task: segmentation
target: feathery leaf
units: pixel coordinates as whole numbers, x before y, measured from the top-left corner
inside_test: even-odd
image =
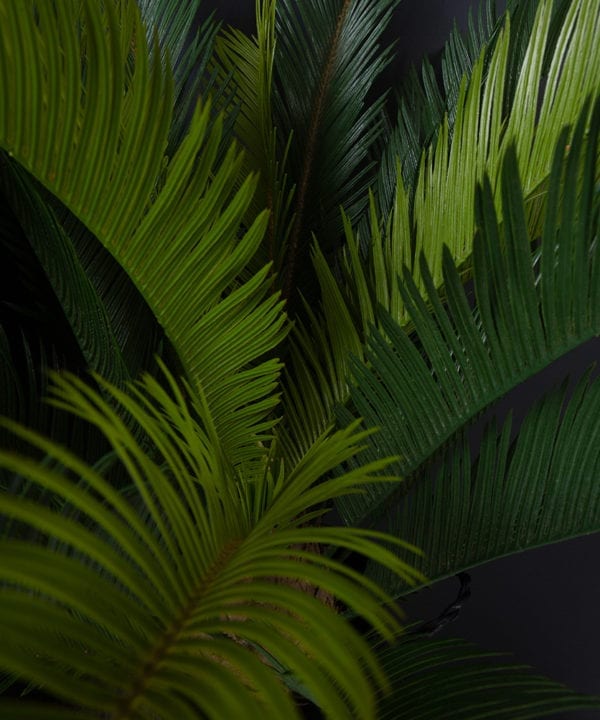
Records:
[[[98,378],[98,382],[144,430],[155,449],[152,457],[142,450],[114,408],[75,376],[54,376],[53,403],[94,424],[105,435],[136,488],[137,502],[128,501],[98,472],[65,449],[31,431],[11,424],[18,436],[60,463],[62,473],[21,456],[0,452],[1,465],[65,500],[57,509],[5,493],[0,498],[1,512],[43,533],[38,543],[9,538],[3,539],[0,601],[3,637],[0,666],[38,685],[88,718],[104,712],[115,718],[149,714],[170,717],[183,711],[211,717],[298,717],[297,710],[267,658],[270,654],[290,670],[309,691],[328,718],[375,717],[374,688],[386,682],[365,639],[335,610],[301,586],[300,581],[335,597],[368,621],[382,637],[391,638],[400,627],[387,597],[374,584],[316,549],[319,544],[361,552],[414,582],[423,579],[383,547],[381,533],[343,528],[314,528],[304,522],[316,505],[371,480],[385,462],[318,483],[334,466],[354,455],[365,436],[350,428],[322,438],[288,478],[275,456],[242,477],[222,462],[209,412],[196,397],[191,405],[166,369],[165,388],[148,375],[125,392]]]
[[[356,361],[353,372],[358,385],[350,390],[358,413],[364,417],[368,426],[382,427],[376,442],[386,456],[399,455],[397,470],[400,476],[410,475],[460,429],[492,402],[569,350],[600,333],[596,241],[600,195],[595,187],[600,119],[600,99],[595,102],[589,135],[586,130],[589,109],[584,107],[565,160],[566,130],[557,144],[549,188],[548,212],[542,240],[539,283],[533,263],[515,151],[508,151],[502,167],[502,226],[496,214],[492,190],[487,180],[478,194],[479,231],[474,248],[474,285],[478,313],[473,313],[448,249],[444,253],[444,284],[447,304],[443,304],[423,255],[420,266],[430,305],[424,302],[408,268],[399,289],[416,330],[413,340],[384,312],[381,317],[382,332],[374,329],[367,357],[369,367]],[[347,518],[355,520],[384,501],[385,494],[347,509]]]

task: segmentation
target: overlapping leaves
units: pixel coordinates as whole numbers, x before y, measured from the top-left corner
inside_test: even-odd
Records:
[[[318,550],[319,546],[337,546],[378,560],[411,583],[421,577],[379,544],[381,533],[306,524],[322,513],[322,502],[360,487],[385,461],[318,483],[338,463],[353,457],[365,436],[351,428],[323,438],[288,476],[274,453],[249,475],[239,476],[226,464],[202,397],[192,398],[195,411],[166,370],[164,387],[148,375],[125,392],[97,378],[105,390],[145,432],[154,451],[145,454],[115,408],[74,376],[54,378],[53,403],[100,428],[131,479],[136,493],[127,501],[102,474],[62,447],[24,428],[14,427],[16,433],[48,458],[44,464],[4,452],[0,456],[2,466],[56,497],[51,506],[5,493],[0,498],[0,512],[38,531],[38,540],[3,539],[0,601],[3,639],[0,666],[57,697],[62,717],[198,717],[298,717],[298,711],[268,657],[274,658],[291,672],[330,718],[374,717],[375,687],[386,683],[367,641],[322,598],[330,596],[364,617],[384,637],[391,638],[398,630],[398,619],[388,607],[388,598],[372,582]],[[38,704],[33,698],[1,702],[2,712],[13,717],[55,718],[56,706]]]
[[[507,153],[502,172],[502,225],[496,216],[491,188],[485,183],[478,196],[480,231],[475,241],[474,260],[475,311],[470,305],[456,269],[446,251],[444,273],[446,304],[442,303],[424,260],[421,265],[430,305],[426,304],[407,269],[401,289],[416,331],[412,339],[387,316],[381,320],[386,336],[375,330],[367,356],[371,366],[355,363],[356,387],[351,390],[357,410],[369,424],[382,427],[370,452],[399,455],[397,471],[410,479],[407,495],[390,503],[387,492],[373,492],[369,499],[348,499],[339,503],[348,520],[355,521],[387,503],[390,526],[404,537],[423,544],[428,559],[423,565],[430,577],[437,578],[493,557],[600,528],[596,492],[599,467],[598,383],[579,385],[569,404],[563,404],[562,394],[551,395],[530,413],[513,448],[510,444],[510,424],[496,437],[495,429],[487,431],[476,468],[471,472],[471,453],[463,435],[456,436],[488,405],[569,350],[600,334],[600,316],[597,244],[600,196],[596,187],[596,163],[600,117],[600,103],[595,103],[589,134],[585,130],[588,114],[585,107],[568,150],[565,131],[556,149],[539,260],[534,263],[514,153]],[[440,448],[445,448],[440,468],[430,463]]]
[[[509,418],[499,430],[494,422],[484,432],[480,449],[471,449],[468,433],[461,434],[442,455],[436,466],[423,469],[415,476],[414,485],[404,497],[397,499],[387,516],[386,529],[420,545],[425,555],[415,564],[434,581],[497,557],[600,530],[600,380],[584,377],[572,390],[572,398],[565,394],[566,387],[556,389],[534,405],[518,430],[517,439],[510,441],[514,423]],[[373,576],[391,592],[402,595],[408,589],[372,567]]]
[[[283,315],[276,296],[267,297],[267,267],[258,271],[243,285],[236,280],[259,246],[268,220],[263,213],[242,235],[239,227],[253,195],[254,178],[241,176],[241,154],[232,146],[220,163],[222,121],[212,121],[209,105],[197,106],[187,135],[171,160],[164,157],[172,110],[172,76],[158,61],[161,52],[155,42],[152,65],[136,3],[47,2],[1,3],[0,67],[7,100],[0,115],[0,143],[79,218],[125,269],[163,327],[191,381],[201,385],[232,463],[256,452],[258,439],[271,424],[264,419],[277,400],[272,394],[279,366],[275,360],[256,364],[262,354],[272,349],[282,336]],[[234,413],[238,422],[229,423]]]
[[[488,47],[484,47],[473,64],[463,63],[470,73],[463,77],[452,124],[448,115],[435,133],[435,143],[423,150],[414,186],[404,183],[401,165],[390,157],[382,170],[397,178],[394,192],[390,192],[393,213],[381,216],[376,195],[371,198],[369,220],[360,225],[360,237],[347,216],[344,250],[336,274],[321,262],[316,269],[324,300],[333,298],[328,288],[336,280],[341,288],[333,302],[325,301],[297,345],[293,363],[298,366],[319,364],[299,393],[299,403],[290,398],[291,411],[307,427],[311,416],[319,409],[323,426],[330,422],[329,404],[321,399],[327,396],[330,378],[343,378],[348,354],[367,342],[370,326],[377,321],[379,304],[388,310],[395,321],[405,326],[411,321],[398,280],[406,265],[421,293],[427,292],[420,257],[424,255],[436,288],[443,286],[443,247],[460,268],[462,281],[471,274],[473,239],[476,229],[475,206],[476,186],[488,174],[496,211],[501,212],[500,166],[512,139],[522,177],[528,230],[533,238],[539,234],[554,148],[565,125],[576,123],[587,98],[599,96],[598,76],[587,71],[587,62],[600,63],[598,36],[600,20],[597,3],[586,0],[575,0],[556,13],[551,2],[540,2],[531,24],[523,7],[514,26],[508,17]],[[335,349],[326,330],[338,321],[340,302],[346,305],[345,313],[353,322],[339,324]],[[515,43],[519,46],[516,63],[512,55]],[[336,359],[332,370],[328,357]]]

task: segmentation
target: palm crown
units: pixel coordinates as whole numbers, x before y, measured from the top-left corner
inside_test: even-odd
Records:
[[[500,18],[485,4],[464,37],[454,32],[443,54],[441,80],[427,61],[390,96],[376,97],[375,82],[393,55],[380,41],[396,5],[395,0],[256,1],[256,35],[221,28],[211,16],[198,29],[196,0],[0,1],[0,70],[5,98],[0,110],[2,246],[6,293],[0,338],[2,385],[0,540],[2,712],[10,718],[297,718],[309,707],[331,718],[529,718],[569,709],[599,708],[599,698],[586,697],[458,641],[436,640],[412,625],[403,631],[398,601],[414,589],[495,557],[600,529],[600,388],[593,372],[542,397],[515,430],[511,421],[486,423],[476,447],[468,431],[497,399],[600,331],[599,207],[600,13],[595,0],[512,2]]]

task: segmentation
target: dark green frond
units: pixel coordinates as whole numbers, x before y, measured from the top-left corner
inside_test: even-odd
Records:
[[[199,24],[199,11],[202,0],[137,0],[141,16],[146,25],[148,46],[152,47],[154,33],[158,36],[162,65],[166,64],[167,58],[173,70],[174,88],[174,111],[166,154],[171,156],[180,144],[188,128],[195,106],[201,96],[207,101],[210,91],[219,91],[209,73],[208,68],[219,26],[211,16]],[[194,33],[195,24],[199,25]]]
[[[10,199],[13,211],[18,218],[63,310],[86,363],[89,367],[118,384],[130,377],[105,307],[85,271],[69,238],[60,226],[54,214],[26,173],[16,165],[7,163],[2,165],[1,179],[7,195]]]
[[[300,283],[302,268],[308,259],[312,232],[318,232],[318,239],[327,252],[334,248],[341,229],[339,208],[342,204],[353,222],[364,207],[367,190],[373,179],[373,169],[369,159],[369,149],[382,131],[381,114],[382,98],[369,105],[365,99],[375,79],[389,61],[390,52],[379,47],[380,37],[389,20],[395,0],[333,0],[312,4],[282,0],[277,5],[277,16],[273,107],[274,122],[283,151],[289,132],[293,132],[287,168],[291,181],[296,187],[292,209],[294,221],[289,240],[283,281],[284,293],[288,298]]]
[[[390,677],[392,692],[380,700],[378,714],[379,720],[396,720],[403,718],[426,720],[526,720],[538,718],[548,718],[558,713],[600,709],[600,698],[578,694],[553,681],[533,673],[527,666],[519,665],[497,653],[485,652],[465,641],[408,637],[396,645],[380,650],[379,656]]]
[[[398,500],[388,514],[389,529],[422,548],[424,555],[415,563],[432,582],[492,559],[549,543],[600,530],[600,380],[584,377],[571,391],[573,395],[567,400],[566,385],[549,393],[534,406],[523,422],[516,439],[511,442],[512,423],[509,418],[499,430],[494,422],[484,432],[478,456],[470,448],[467,434],[461,435],[442,455],[438,466],[426,468],[419,472],[408,495]],[[392,592],[402,594],[408,590],[393,582],[394,588],[373,568],[373,575]]]
[[[54,206],[54,212],[64,231],[72,243],[82,267],[102,302],[124,362],[132,379],[138,377],[143,371],[156,371],[155,355],[164,356],[167,343],[164,333],[151,309],[125,270],[77,218],[63,207]]]

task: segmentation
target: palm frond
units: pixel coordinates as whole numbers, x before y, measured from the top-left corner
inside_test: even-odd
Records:
[[[487,180],[478,195],[479,232],[474,244],[474,286],[477,305],[474,314],[447,247],[444,253],[444,285],[447,305],[443,303],[423,255],[420,266],[430,305],[425,303],[409,269],[405,268],[401,292],[416,332],[413,340],[384,312],[381,317],[382,332],[374,330],[366,357],[371,366],[355,363],[356,387],[350,391],[358,413],[364,417],[368,426],[382,427],[375,441],[386,456],[398,455],[397,472],[404,477],[413,473],[461,428],[492,402],[560,356],[599,333],[597,236],[600,195],[595,187],[600,119],[600,100],[596,101],[588,136],[587,130],[588,109],[584,108],[565,159],[567,129],[557,143],[549,187],[548,209],[541,244],[539,270],[534,269],[515,151],[508,151],[502,167],[502,226],[496,214],[492,189]],[[373,497],[346,510],[348,519],[357,520],[369,506],[372,511],[385,497]]]
[[[442,86],[436,75],[436,71],[428,58],[424,59],[419,70],[412,65],[397,92],[398,111],[395,124],[389,123],[385,137],[381,140],[382,154],[375,190],[379,218],[388,218],[392,210],[397,184],[397,164],[401,167],[404,185],[409,188],[414,187],[423,151],[433,143],[447,113],[450,130],[453,130],[462,79],[471,75],[473,67],[485,47],[488,54],[501,24],[496,15],[494,2],[487,0],[479,5],[476,15],[469,9],[467,33],[463,35],[455,26],[443,50],[441,60]]]
[[[236,98],[240,105],[240,111],[236,119],[235,134],[246,151],[246,160],[251,170],[262,171],[267,170],[272,160],[271,150],[273,135],[272,104],[273,80],[273,68],[275,49],[275,0],[257,0],[256,5],[256,37],[249,37],[242,32],[233,28],[229,28],[220,34],[216,43],[215,62],[225,79],[231,76],[236,86]]]
[[[88,366],[117,384],[131,378],[124,360],[107,312],[92,283],[83,268],[71,242],[57,221],[53,212],[44,201],[26,173],[15,164],[3,164],[0,173],[6,194],[10,198],[11,208],[18,218],[63,310]]]
[[[64,499],[62,506],[51,508],[4,493],[0,498],[1,512],[43,533],[38,543],[3,539],[0,600],[3,636],[0,667],[31,681],[64,704],[64,716],[97,717],[99,712],[115,717],[140,716],[179,717],[298,717],[298,712],[267,657],[272,656],[287,667],[309,691],[328,718],[375,717],[375,688],[386,684],[367,642],[331,607],[298,586],[300,581],[335,597],[388,639],[398,631],[398,620],[388,606],[388,597],[363,576],[313,548],[317,545],[333,546],[364,554],[413,582],[422,578],[383,547],[381,533],[305,525],[324,501],[369,482],[386,461],[319,483],[337,464],[353,456],[365,437],[353,427],[322,438],[288,477],[275,453],[250,475],[240,476],[225,462],[202,397],[192,398],[201,420],[166,369],[165,388],[149,375],[124,392],[97,377],[98,382],[146,433],[155,449],[153,458],[144,453],[111,403],[75,376],[54,376],[53,403],[94,424],[105,435],[136,487],[138,502],[127,501],[102,475],[64,448],[20,426],[9,425],[22,439],[57,462],[62,473],[17,454],[0,453],[2,466]],[[15,704],[3,699],[0,706],[5,714],[28,705],[27,697]],[[54,717],[55,708],[32,705],[39,718]]]
[[[276,5],[275,0],[256,0],[256,37],[250,37],[237,29],[229,28],[217,37],[214,60],[221,83],[225,84],[230,80],[235,86],[234,97],[239,106],[234,129],[236,138],[245,150],[246,171],[260,174],[257,191],[250,209],[250,216],[267,207],[270,213],[268,230],[263,245],[263,251],[256,256],[260,262],[273,262],[274,272],[279,272],[284,264],[287,238],[289,234],[291,221],[290,213],[293,191],[286,174],[287,146],[279,156],[280,145],[277,138],[285,129],[274,125],[273,106],[273,83],[276,37],[275,27]]]
[[[515,146],[526,201],[528,224],[533,238],[540,232],[540,219],[547,196],[547,181],[551,167],[553,149],[564,127],[574,126],[587,99],[600,95],[600,80],[587,71],[588,63],[600,64],[600,12],[594,0],[573,0],[567,6],[540,1],[531,29],[522,12],[517,17],[517,31],[507,15],[504,25],[493,39],[491,51],[484,47],[469,74],[463,76],[453,122],[446,116],[421,156],[415,183],[404,181],[402,170],[393,173],[397,180],[395,189],[387,188],[388,205],[393,202],[392,217],[380,217],[377,233],[373,231],[365,264],[369,286],[376,285],[375,274],[382,255],[388,290],[384,305],[400,323],[410,322],[397,282],[397,257],[406,257],[417,286],[425,293],[424,279],[421,275],[420,257],[423,252],[437,288],[443,283],[442,261],[444,244],[457,264],[470,270],[476,222],[474,208],[476,186],[488,175],[497,209],[501,206],[500,174],[501,162],[509,147]],[[343,284],[347,302],[361,308],[363,318],[373,312],[371,297],[360,292],[350,275]],[[518,67],[514,67],[513,47],[527,30],[527,45]],[[394,172],[393,157],[387,160],[388,170]]]
[[[215,78],[209,74],[208,67],[219,26],[211,16],[198,24],[201,0],[136,0],[141,16],[146,26],[148,43],[152,48],[154,32],[158,37],[163,66],[169,63],[173,69],[174,91],[174,113],[169,134],[167,155],[171,156],[182,141],[193,115],[194,107],[200,97],[207,99],[209,94],[214,90],[218,96],[219,89],[215,86]],[[199,24],[194,33],[194,25]]]
[[[317,231],[323,248],[331,251],[341,231],[339,208],[341,204],[354,221],[365,204],[367,188],[372,181],[373,169],[369,159],[370,148],[382,130],[382,98],[368,105],[367,95],[375,79],[390,59],[389,49],[380,50],[379,39],[390,18],[394,0],[358,0],[332,0],[312,5],[283,0],[277,4],[275,62],[274,125],[282,131],[277,139],[285,146],[289,131],[293,132],[287,168],[291,181],[296,187],[292,209],[294,220],[289,239],[283,282],[284,294],[288,297],[297,286],[302,284],[296,274],[308,257],[311,233]]]
[[[322,433],[330,427],[337,405],[347,401],[351,356],[362,357],[364,353],[362,339],[356,328],[356,318],[352,317],[321,249],[316,243],[313,250],[313,263],[322,292],[324,316],[320,317],[315,314],[308,302],[304,301],[304,314],[307,321],[297,320],[291,332],[288,358],[282,380],[282,422],[277,431],[288,462],[293,465],[302,457]]]
[[[240,179],[241,157],[233,146],[220,164],[216,163],[221,141],[221,120],[212,121],[209,104],[196,107],[189,132],[165,168],[164,154],[171,118],[173,81],[169,70],[156,62],[149,68],[149,54],[137,7],[131,1],[119,4],[119,14],[114,3],[54,3],[48,0],[40,3],[2,3],[0,71],[8,100],[0,117],[0,143],[57,197],[91,230],[127,272],[163,327],[191,381],[202,386],[232,462],[255,452],[261,435],[272,423],[264,420],[277,401],[271,392],[277,380],[278,362],[255,363],[283,337],[281,306],[275,295],[265,299],[268,289],[266,267],[238,287],[237,279],[259,246],[268,220],[263,213],[240,238],[238,229],[253,195],[255,178]],[[18,55],[17,73],[11,68]],[[52,105],[43,111],[45,99]],[[155,43],[154,58],[160,56]]]
[[[400,718],[418,718],[422,720],[482,720],[489,717],[495,720],[527,720],[535,718],[546,718],[555,713],[574,712],[581,710],[595,710],[600,708],[600,698],[582,695],[544,677],[532,673],[530,668],[515,663],[497,653],[484,652],[473,644],[460,640],[440,640],[408,637],[394,646],[381,649],[379,653],[383,666],[387,669],[393,689],[389,695],[381,698],[378,710],[379,720],[396,720]]]
[[[499,431],[493,422],[485,430],[476,464],[466,434],[462,435],[442,455],[438,468],[427,467],[418,473],[413,488],[406,497],[398,501],[389,516],[389,528],[410,542],[421,543],[425,560],[417,559],[417,566],[433,581],[492,559],[545,544],[600,530],[600,495],[598,480],[600,469],[600,381],[586,375],[572,390],[572,397],[567,400],[567,384],[549,393],[534,406],[523,422],[516,440],[511,443],[512,422],[510,417]],[[374,576],[392,592],[404,593],[408,590],[393,581],[394,589],[372,568]]]
[[[470,82],[465,82],[459,98],[453,136],[450,143],[447,124],[442,128],[435,147],[422,164],[415,194],[415,262],[413,273],[419,283],[418,257],[423,250],[437,286],[441,285],[442,243],[447,244],[455,261],[460,265],[471,253],[475,224],[473,200],[477,183],[487,174],[499,200],[499,162],[509,146],[515,145],[526,200],[537,193],[550,172],[553,149],[564,127],[575,123],[587,98],[597,96],[600,91],[598,78],[592,79],[580,59],[585,57],[595,64],[600,61],[597,39],[600,25],[600,13],[596,2],[580,0],[572,3],[556,39],[545,88],[543,82],[544,61],[553,14],[551,1],[540,3],[521,67],[510,113],[505,118],[503,104],[511,31],[509,21],[500,35],[484,76],[484,57],[480,58],[474,67]],[[452,234],[441,232],[443,228],[452,228]]]
[[[441,81],[429,58],[425,58],[418,72],[414,65],[410,68],[397,93],[398,109],[395,124],[388,121],[385,135],[379,140],[381,159],[374,189],[377,202],[378,215],[384,222],[392,214],[397,193],[398,173],[401,168],[403,188],[413,197],[424,150],[435,145],[446,115],[449,135],[453,136],[462,84],[467,77],[470,83],[477,61],[483,58],[485,78],[506,18],[504,14],[498,17],[494,3],[488,0],[479,4],[476,14],[469,8],[466,31],[462,32],[455,26],[441,54]],[[537,3],[516,1],[507,3],[511,26],[504,81],[503,115],[508,116],[512,111],[517,83],[534,27]],[[543,79],[548,71],[556,41],[571,0],[560,0],[552,4],[552,14],[548,35],[548,46],[541,75]],[[360,225],[363,246],[367,246],[369,224],[366,217]]]
[[[547,197],[552,148],[559,140],[568,146],[570,138],[560,139],[559,124],[576,121],[585,105],[585,91],[597,98],[600,88],[579,59],[598,50],[595,40],[600,20],[596,4],[587,0],[576,0],[569,4],[541,3],[534,18],[524,8],[516,14],[517,32],[507,18],[504,27],[493,29],[489,46],[485,46],[476,61],[470,66],[476,43],[472,38],[470,52],[459,52],[457,34],[452,59],[454,71],[446,70],[455,80],[462,67],[472,74],[463,76],[454,120],[447,114],[434,143],[421,158],[418,182],[412,187],[404,181],[400,159],[388,156],[387,167],[399,181],[386,189],[392,209],[391,215],[380,215],[378,194],[371,194],[368,220],[362,220],[357,231],[345,217],[345,243],[336,273],[323,263],[316,271],[323,297],[333,298],[327,287],[337,281],[341,292],[332,304],[313,311],[308,330],[294,352],[294,367],[314,367],[316,357],[321,363],[307,374],[303,369],[296,380],[298,401],[288,399],[292,413],[301,419],[295,424],[310,429],[302,434],[308,438],[315,413],[311,408],[320,407],[317,429],[332,422],[328,397],[331,372],[326,364],[332,354],[327,330],[340,314],[340,302],[345,305],[344,316],[352,318],[356,329],[345,329],[346,344],[338,346],[334,355],[338,388],[345,381],[345,397],[349,397],[348,377],[340,383],[339,376],[351,351],[361,358],[365,350],[356,351],[356,346],[366,344],[374,320],[379,325],[378,306],[383,306],[396,322],[410,329],[412,321],[400,280],[407,265],[421,294],[427,291],[420,258],[424,254],[436,287],[443,287],[442,246],[459,265],[463,282],[471,272],[473,240],[476,230],[475,204],[476,186],[488,173],[497,212],[502,213],[500,170],[513,133],[521,133],[519,104],[527,91],[538,97],[547,72],[552,81],[543,97],[546,118],[528,130],[532,148],[538,148],[536,161],[523,142],[517,148],[518,166],[528,168],[529,179],[524,186],[527,227],[532,239],[541,232],[540,221]],[[431,70],[424,92],[428,102],[442,106]],[[552,100],[569,91],[568,108]],[[535,72],[529,69],[531,56],[538,58]],[[536,109],[531,105],[525,115],[536,117]],[[507,96],[514,96],[507,109]]]

